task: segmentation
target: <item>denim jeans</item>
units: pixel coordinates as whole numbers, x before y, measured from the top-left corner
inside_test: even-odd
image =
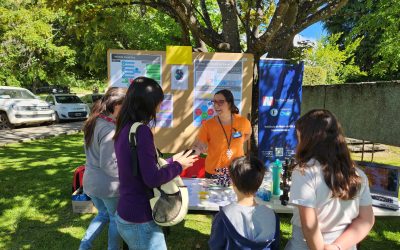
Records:
[[[116,214],[116,221],[118,230],[120,234],[123,239],[128,245],[130,250],[167,250],[165,239],[162,230],[154,221],[150,221],[145,223],[134,223],[126,221]]]
[[[118,250],[119,248],[120,237],[117,228],[115,220],[115,214],[118,202],[118,197],[102,198],[91,196],[93,202],[98,211],[98,213],[94,219],[91,222],[81,242],[79,249],[82,250],[91,249],[93,242],[102,231],[105,226],[109,223],[108,234],[108,250]]]

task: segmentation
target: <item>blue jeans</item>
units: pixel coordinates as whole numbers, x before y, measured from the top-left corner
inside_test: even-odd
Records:
[[[116,221],[118,230],[120,234],[123,239],[128,245],[130,250],[167,250],[165,239],[162,230],[154,221],[150,221],[145,223],[134,223],[126,221],[116,214]]]
[[[118,202],[118,197],[102,198],[91,196],[93,202],[98,211],[98,213],[94,219],[91,222],[81,242],[79,249],[82,250],[91,249],[93,242],[102,231],[105,226],[109,223],[108,234],[108,250],[118,250],[119,248],[120,237],[117,228],[115,220],[115,214]]]

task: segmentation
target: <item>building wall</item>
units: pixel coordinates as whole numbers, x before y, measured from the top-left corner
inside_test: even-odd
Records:
[[[368,83],[356,84],[323,85],[315,86],[303,86],[302,109],[302,115],[313,108],[324,108],[329,110],[335,114],[341,123],[346,136],[348,137],[372,141],[373,142],[391,145],[400,146],[400,82],[395,82]]]

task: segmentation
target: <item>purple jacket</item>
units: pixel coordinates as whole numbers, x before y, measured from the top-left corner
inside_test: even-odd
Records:
[[[128,136],[132,123],[128,123],[121,131],[116,139],[114,144],[118,167],[120,185],[119,189],[120,195],[117,211],[119,216],[125,220],[134,223],[143,223],[152,220],[152,216],[150,204],[146,191],[149,188],[157,187],[171,180],[182,172],[182,167],[178,162],[170,160],[168,167],[159,170],[156,164],[156,154],[152,132],[148,126],[142,125],[137,128],[137,150],[139,166],[139,175],[135,177],[133,176],[131,155]]]

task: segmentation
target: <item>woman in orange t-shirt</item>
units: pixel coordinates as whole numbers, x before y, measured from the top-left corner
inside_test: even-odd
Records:
[[[232,92],[226,89],[224,89],[215,93],[214,97],[212,101],[217,115],[203,123],[201,127],[196,141],[193,147],[196,151],[197,154],[203,153],[207,153],[207,157],[205,162],[206,178],[211,178],[212,174],[216,174],[216,169],[228,167],[233,159],[240,157],[244,155],[243,144],[250,138],[251,132],[251,128],[250,121],[239,115],[239,109],[235,106]]]

